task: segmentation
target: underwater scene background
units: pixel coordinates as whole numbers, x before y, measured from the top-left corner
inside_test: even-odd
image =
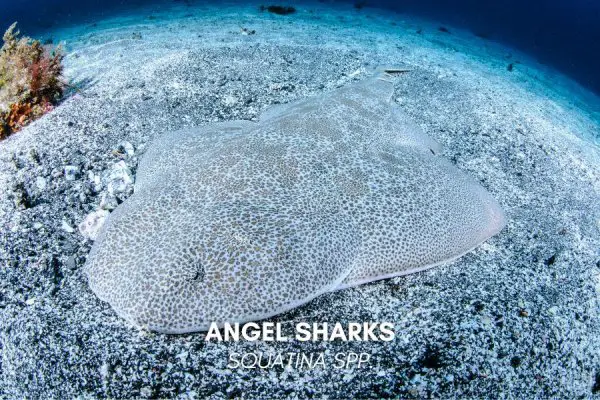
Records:
[[[59,58],[33,58],[35,67],[23,71],[39,78],[39,70],[61,72],[56,91],[42,102],[28,90],[21,94],[43,110],[33,119],[9,118],[14,130],[0,140],[0,398],[307,398],[311,397],[474,398],[588,398],[600,395],[600,101],[598,95],[598,4],[594,2],[441,2],[271,2],[295,9],[284,13],[261,9],[261,2],[139,1],[1,1],[0,23],[6,28],[16,20],[22,34],[63,49]],[[389,78],[388,104],[398,121],[438,143],[425,152],[471,178],[497,201],[506,216],[504,229],[456,260],[424,271],[322,294],[308,303],[267,320],[281,324],[285,336],[292,337],[295,323],[393,322],[396,337],[392,341],[206,342],[204,332],[168,335],[135,328],[95,294],[84,271],[104,223],[125,210],[144,183],[144,158],[164,147],[168,166],[187,164],[193,173],[158,182],[170,189],[197,187],[194,157],[207,155],[177,132],[195,133],[227,121],[244,121],[242,128],[275,116],[295,101],[322,101],[369,80],[380,65],[405,71]],[[228,357],[232,354],[370,354],[369,368],[228,368]],[[365,222],[379,216],[386,241],[400,224],[373,203],[373,211],[356,211]],[[344,160],[345,151],[360,151],[355,142],[336,153],[324,139],[305,149],[322,150],[328,160]],[[296,173],[291,163],[255,163],[241,156],[251,171],[271,176],[270,164]],[[422,200],[411,207],[408,222],[432,214]],[[345,234],[344,221],[335,217],[323,234]],[[378,185],[349,187],[369,191],[384,203],[389,200]],[[4,105],[7,72],[0,68],[0,107]],[[28,116],[29,103],[1,115]],[[127,245],[113,255],[138,259]],[[179,199],[157,209],[167,215]],[[331,206],[329,201],[312,201],[313,209]],[[403,158],[387,156],[385,161],[398,166]],[[412,176],[411,168],[385,170]],[[226,179],[244,178],[243,170]],[[348,124],[354,119],[333,115]],[[369,103],[369,96],[351,104]],[[62,67],[48,68],[57,59]],[[139,241],[154,250],[162,247]],[[206,140],[207,147],[221,142]]]

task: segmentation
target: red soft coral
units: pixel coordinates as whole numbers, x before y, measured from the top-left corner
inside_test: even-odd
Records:
[[[39,42],[26,37],[18,38],[19,32],[15,30],[14,23],[4,35],[4,44],[0,52],[0,138],[18,130],[28,123],[53,109],[53,105],[61,98],[65,85],[61,77],[63,70],[62,64],[63,54],[60,46],[51,51]]]
[[[44,49],[40,54],[39,58],[33,61],[29,67],[30,81],[29,86],[32,96],[40,102],[53,103],[62,95],[64,85],[60,79],[62,72],[62,54],[50,54],[48,50]]]

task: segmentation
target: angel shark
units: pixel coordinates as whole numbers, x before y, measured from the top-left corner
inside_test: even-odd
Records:
[[[306,303],[323,293],[422,270],[458,258],[501,230],[506,221],[499,205],[483,187],[440,156],[440,145],[429,137],[392,102],[393,81],[382,68],[374,76],[323,95],[273,107],[262,114],[259,122],[231,121],[161,135],[149,147],[139,165],[134,193],[109,216],[86,262],[85,270],[91,289],[132,325],[169,334],[207,330],[211,323],[244,322],[268,318]]]

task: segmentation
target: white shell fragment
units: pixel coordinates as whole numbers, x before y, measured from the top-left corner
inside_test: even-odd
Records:
[[[108,210],[100,209],[95,211],[88,214],[85,218],[78,226],[79,232],[85,237],[91,240],[95,240],[97,236],[109,213]]]

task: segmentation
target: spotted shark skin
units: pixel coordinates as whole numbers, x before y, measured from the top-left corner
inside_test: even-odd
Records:
[[[253,321],[268,318],[306,303],[323,293],[419,271],[456,259],[500,231],[506,222],[499,204],[484,188],[441,156],[441,146],[427,135],[392,101],[393,78],[381,68],[374,76],[328,93],[268,109],[257,122],[231,121],[163,134],[150,145],[139,164],[134,194],[110,214],[84,266],[90,288],[128,322],[138,327],[165,333],[182,333],[207,330],[213,321],[218,324]]]

